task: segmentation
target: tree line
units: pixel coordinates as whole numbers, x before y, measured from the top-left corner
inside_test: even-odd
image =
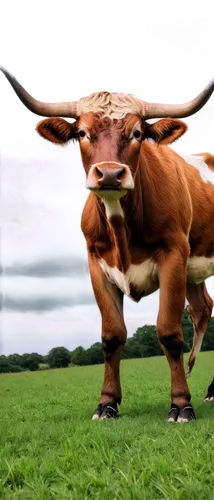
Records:
[[[99,364],[103,363],[103,357],[102,344],[99,341],[86,350],[80,346],[72,351],[70,351],[64,347],[56,347],[51,349],[47,355],[42,355],[34,352],[30,354],[26,353],[22,355],[18,354],[12,354],[8,356],[0,355],[0,373],[15,372],[19,372],[27,370],[34,371],[41,369],[56,368],[66,367],[70,365],[77,365],[81,366],[88,365]],[[155,325],[144,325],[143,327],[139,327],[132,337],[128,338],[124,348],[122,358],[125,359],[147,357],[164,355],[157,338]],[[192,322],[188,315],[186,308],[183,314],[182,325],[184,336],[184,353],[191,350],[193,335],[193,327]],[[211,317],[209,323],[202,345],[201,350],[206,351],[214,350],[214,317]]]

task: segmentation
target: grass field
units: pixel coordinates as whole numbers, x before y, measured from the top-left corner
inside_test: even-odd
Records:
[[[167,424],[166,419],[169,406],[169,371],[165,357],[122,361],[121,374],[123,389],[123,402],[120,409],[121,419],[106,421],[91,421],[92,413],[97,404],[103,376],[103,366],[79,367],[41,372],[0,375],[0,498],[7,500],[47,500],[51,499],[62,500],[107,499],[116,500],[153,500],[160,499],[179,500],[214,500],[214,404],[203,404],[203,398],[213,375],[214,352],[199,354],[195,368],[189,382],[197,421],[186,424]]]

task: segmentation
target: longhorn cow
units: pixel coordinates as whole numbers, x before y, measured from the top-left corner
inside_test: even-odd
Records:
[[[124,293],[136,302],[160,288],[160,304],[157,322],[157,337],[169,363],[171,378],[171,406],[168,417],[169,422],[185,422],[195,419],[184,368],[183,353],[184,340],[181,323],[186,296],[189,303],[188,310],[194,324],[194,340],[188,363],[186,376],[190,374],[203,339],[212,310],[213,302],[208,294],[204,281],[214,273],[214,157],[208,153],[182,157],[166,146],[179,138],[187,129],[186,124],[178,119],[194,114],[206,103],[214,89],[214,80],[191,102],[180,105],[172,105],[148,103],[126,94],[103,92],[93,94],[76,102],[50,104],[41,102],[31,97],[9,72],[1,67],[4,74],[25,106],[38,115],[49,117],[37,124],[37,131],[42,137],[56,144],[64,144],[73,138],[79,141],[83,165],[86,173],[86,186],[90,191],[82,216],[81,228],[86,239],[90,272],[93,289],[102,317],[102,339],[105,368],[100,402],[93,415],[93,420],[118,416],[118,406],[121,402],[120,361],[127,334],[123,316],[123,299]],[[162,118],[154,124],[146,122],[150,118]],[[66,122],[62,117],[75,118],[73,123]]]

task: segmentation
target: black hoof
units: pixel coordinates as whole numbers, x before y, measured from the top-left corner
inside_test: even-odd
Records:
[[[214,378],[213,380],[209,386],[208,388],[207,395],[205,397],[204,402],[214,402]]]
[[[117,405],[118,404],[109,402],[110,403],[99,404],[95,411],[93,415],[92,420],[99,419],[103,419],[116,418],[119,416],[118,411]]]
[[[175,405],[172,404],[171,407],[170,411],[169,409],[168,422],[176,422],[179,414],[179,407]]]
[[[169,412],[168,421],[169,422],[185,423],[196,419],[195,414],[193,408],[190,404],[178,406],[179,405],[172,404]]]

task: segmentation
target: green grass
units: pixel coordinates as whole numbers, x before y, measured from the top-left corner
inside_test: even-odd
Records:
[[[123,402],[120,409],[121,419],[106,421],[91,421],[92,413],[97,404],[103,376],[103,366],[81,367],[30,373],[0,375],[0,498],[7,500],[82,500],[86,499],[101,500],[154,500],[158,499],[179,500],[214,500],[214,404],[207,405],[202,402],[213,374],[214,356],[211,352],[199,354],[195,368],[189,382],[197,421],[186,424],[167,424],[166,419],[169,406],[169,369],[165,358],[154,358],[122,361],[121,374],[123,389]]]

